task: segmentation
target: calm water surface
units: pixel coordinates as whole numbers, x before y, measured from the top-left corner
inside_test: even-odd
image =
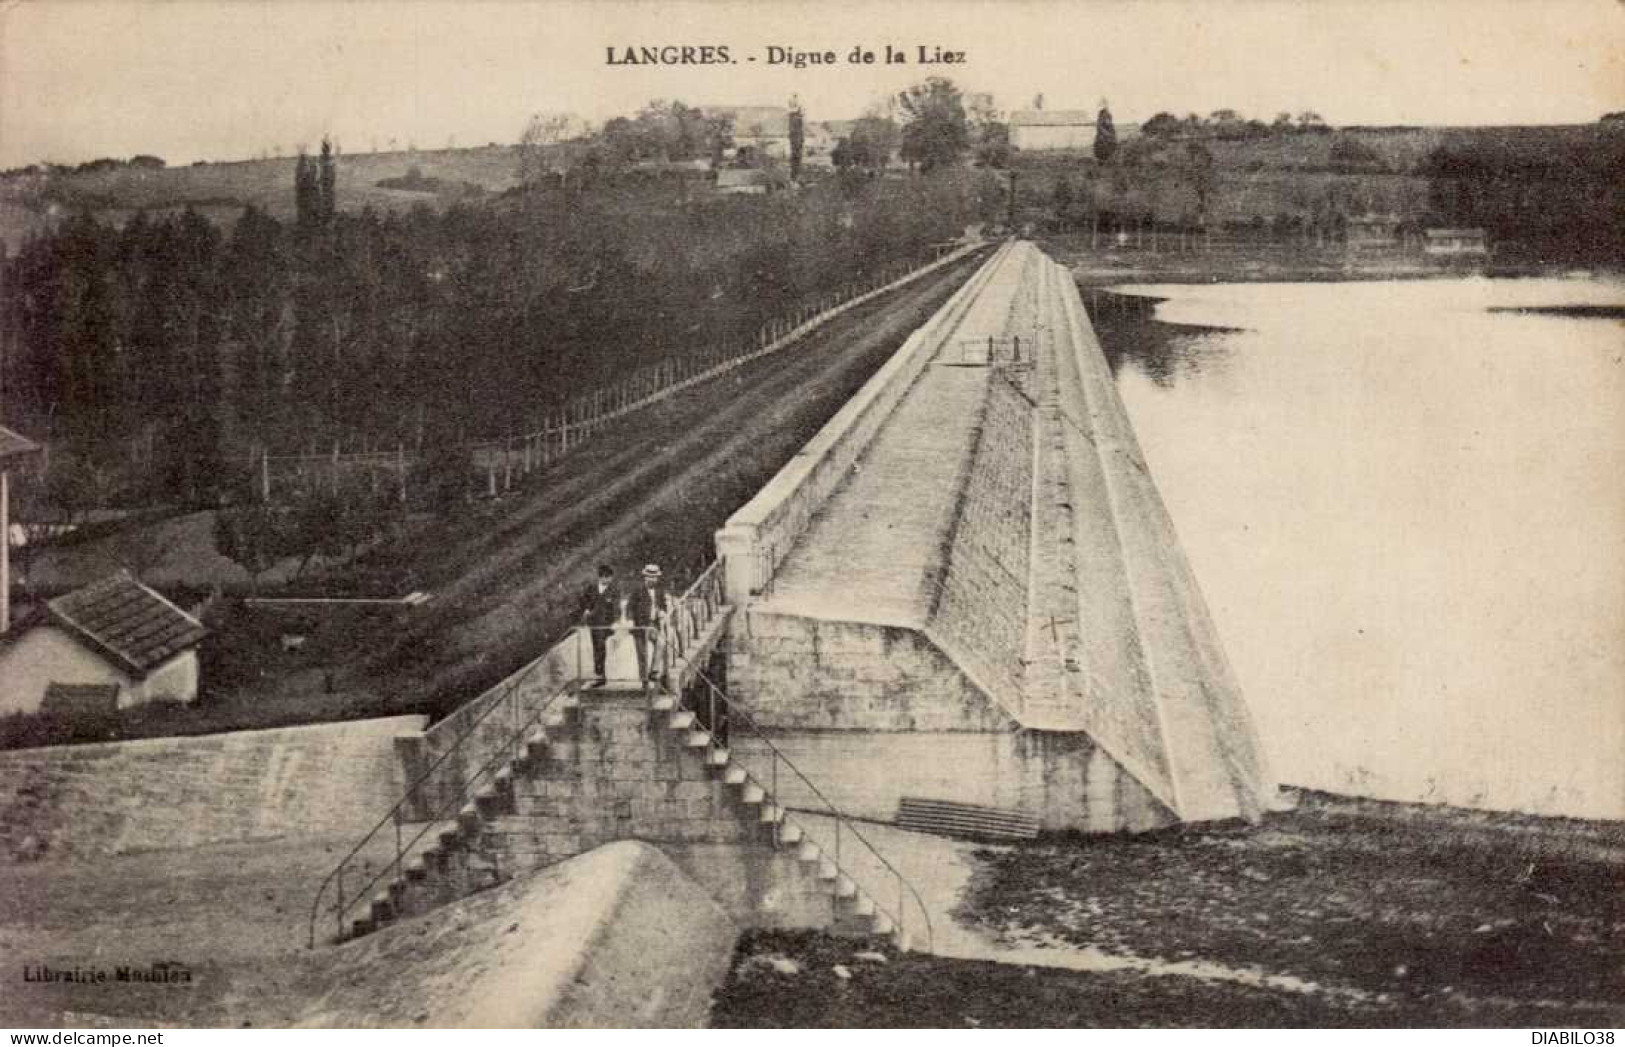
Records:
[[[1161,346],[1143,339],[1120,360],[1118,386],[1260,725],[1278,776],[1285,782],[1381,797],[1590,817],[1625,818],[1625,326],[1618,320],[1493,313],[1491,307],[1625,303],[1625,284],[1600,279],[1504,280],[1470,278],[1419,282],[1131,287],[1123,291],[1162,297],[1157,320],[1236,329],[1183,333]]]

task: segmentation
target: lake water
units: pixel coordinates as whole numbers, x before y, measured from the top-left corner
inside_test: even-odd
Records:
[[[1165,298],[1154,313],[1161,322],[1231,328],[1121,345],[1118,386],[1283,782],[1378,797],[1598,818],[1625,816],[1625,322],[1492,312],[1492,307],[1625,304],[1625,284],[1601,279],[1499,280],[1464,278],[1413,282],[1127,287],[1121,291]]]

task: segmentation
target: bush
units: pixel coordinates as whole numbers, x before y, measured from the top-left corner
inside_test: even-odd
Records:
[[[1332,169],[1343,172],[1382,172],[1388,169],[1381,155],[1370,145],[1348,136],[1339,136],[1332,144],[1329,151],[1329,164]]]

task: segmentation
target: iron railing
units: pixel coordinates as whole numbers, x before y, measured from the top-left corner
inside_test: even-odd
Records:
[[[389,874],[400,878],[407,853],[451,813],[459,810],[485,779],[494,776],[504,761],[516,760],[528,735],[561,696],[579,689],[588,676],[590,627],[578,626],[562,641],[499,686],[503,689],[460,729],[451,744],[409,783],[401,799],[359,840],[322,881],[311,904],[307,943],[313,948],[323,899],[332,887],[337,938],[343,937],[345,915]],[[648,693],[651,673],[664,680],[675,662],[690,663],[689,654],[725,603],[720,560],[705,569],[681,596],[670,602],[657,625],[631,628],[632,633],[645,635],[646,665],[637,684]],[[347,897],[344,889],[346,873],[366,849],[393,826],[395,842],[393,858],[363,882],[360,888]],[[552,654],[574,640],[574,671],[552,689],[535,708],[525,708],[524,688],[534,676],[557,666]],[[471,773],[462,773],[454,785],[434,781],[454,766],[453,757],[462,757],[477,737],[484,738],[494,726],[500,740]],[[431,813],[412,816],[424,808],[424,795],[437,789],[441,791]],[[404,825],[416,820],[424,823],[408,840]]]
[[[574,632],[577,671],[532,707],[526,708],[523,688],[533,674],[552,663],[545,655],[508,680],[502,691],[465,725],[451,744],[412,781],[401,798],[323,879],[312,901],[308,922],[308,947],[314,948],[323,899],[332,887],[336,941],[343,939],[346,915],[388,876],[400,880],[407,855],[426,835],[460,809],[483,781],[494,778],[500,767],[518,759],[529,733],[545,718],[557,699],[582,687],[582,646],[590,628],[576,627]],[[847,837],[862,847],[895,879],[898,903],[892,909],[873,892],[868,892],[878,912],[888,917],[906,941],[909,896],[920,913],[928,953],[934,946],[934,933],[927,907],[915,887],[868,841],[847,816],[773,743],[745,705],[729,696],[699,665],[696,647],[725,603],[721,561],[708,566],[682,596],[672,601],[659,625],[633,628],[648,633],[650,674],[664,679],[675,669],[679,675],[672,688],[681,693],[690,678],[705,687],[704,704],[684,703],[704,721],[694,727],[707,735],[706,760],[725,743],[737,723],[768,751],[769,765],[765,779],[754,774],[774,804],[779,802],[779,775],[781,764],[824,809],[805,813],[828,815],[835,821],[833,846],[817,838],[802,824],[802,833],[830,859],[837,873],[861,889],[861,879],[848,873],[842,854]],[[483,730],[495,725],[502,739],[472,773],[463,773],[409,839],[405,828],[437,774]],[[395,856],[376,871],[348,896],[345,890],[345,874],[368,846],[393,827]],[[785,819],[771,823],[777,846]],[[647,695],[651,680],[639,681]]]
[[[812,838],[805,824],[799,825],[802,831],[825,855],[829,855],[838,875],[846,877],[861,889],[861,879],[848,873],[842,859],[843,837],[850,836],[891,874],[897,889],[897,906],[891,910],[874,892],[868,892],[878,911],[889,917],[897,928],[901,939],[907,941],[906,897],[911,895],[921,917],[928,953],[934,951],[934,932],[927,907],[916,888],[863,835],[846,815],[773,743],[745,705],[727,694],[703,669],[693,667],[695,678],[707,688],[703,706],[697,708],[691,703],[688,707],[704,720],[696,727],[707,735],[707,763],[713,750],[726,749],[730,759],[745,765],[737,750],[728,746],[728,740],[736,724],[748,731],[753,740],[766,748],[769,760],[768,774],[764,778],[747,766],[746,770],[761,784],[772,801],[782,807],[778,785],[781,764],[824,807],[823,811],[798,809],[832,818],[834,822],[834,847],[821,840]],[[784,819],[777,819],[772,824],[775,846],[780,842]]]
[[[334,889],[334,915],[337,939],[343,939],[345,915],[390,873],[398,879],[402,874],[405,855],[441,822],[465,803],[477,784],[489,774],[493,776],[500,762],[515,757],[526,733],[540,721],[556,699],[576,688],[580,679],[572,679],[553,691],[527,715],[522,715],[521,686],[529,677],[528,670],[510,682],[502,693],[465,727],[462,733],[410,784],[402,798],[369,830],[323,880],[312,902],[308,924],[308,947],[313,948],[322,901],[331,885]],[[509,721],[513,726],[508,739],[515,747],[511,755],[507,744],[497,746],[472,774],[462,774],[460,783],[423,821],[423,825],[407,840],[404,825],[411,820],[407,814],[421,803],[421,793],[431,788],[431,781],[451,757],[462,752],[462,746],[500,709],[507,710]],[[347,898],[344,891],[345,872],[364,850],[393,825],[394,856]],[[540,659],[528,669],[541,665]]]

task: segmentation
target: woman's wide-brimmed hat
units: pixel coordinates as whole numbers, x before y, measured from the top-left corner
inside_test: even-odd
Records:
[[[654,564],[649,564],[644,567],[642,571],[642,577],[649,579],[657,579],[663,576],[660,567]]]

